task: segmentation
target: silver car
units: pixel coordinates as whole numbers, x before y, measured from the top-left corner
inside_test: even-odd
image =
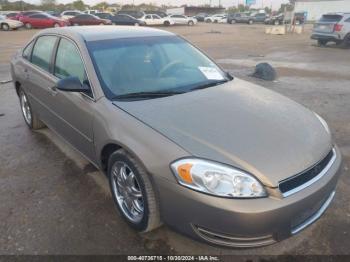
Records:
[[[325,46],[329,42],[334,42],[339,45],[343,47],[350,47],[350,13],[330,13],[322,16],[320,20],[314,25],[314,27],[311,38],[318,41],[319,46]]]
[[[230,76],[199,50],[180,37],[169,32],[150,28],[118,27],[105,27],[97,29],[90,27],[55,28],[41,31],[21,50],[15,55],[11,63],[12,76],[25,121],[31,129],[36,129],[48,126],[79,151],[108,177],[113,198],[117,208],[127,223],[138,231],[149,231],[164,223],[193,238],[214,244],[233,247],[246,247],[268,245],[294,235],[318,219],[330,204],[334,196],[341,163],[341,155],[333,141],[327,124],[320,116],[287,98],[262,87]]]

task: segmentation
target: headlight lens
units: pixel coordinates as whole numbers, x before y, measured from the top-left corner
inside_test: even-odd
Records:
[[[320,116],[316,113],[314,111],[314,113],[324,127],[329,134],[331,133],[328,125],[326,121]]]
[[[260,182],[252,176],[232,167],[210,161],[198,159],[181,159],[171,164],[171,168],[180,184],[189,188],[206,193],[218,196],[232,198],[250,198],[265,197],[268,195]]]

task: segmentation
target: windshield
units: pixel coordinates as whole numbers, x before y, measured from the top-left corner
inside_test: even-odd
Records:
[[[164,96],[192,91],[196,89],[206,88],[232,79],[201,52],[184,40],[175,36],[162,36],[160,37],[143,37],[107,40],[88,42],[87,45],[91,56],[100,82],[107,98],[114,99],[140,93],[144,94],[155,93],[163,94]]]

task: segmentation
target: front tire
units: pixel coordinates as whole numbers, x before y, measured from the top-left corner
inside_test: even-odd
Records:
[[[255,22],[253,20],[249,20],[248,23],[250,25],[251,25]]]
[[[29,23],[25,23],[25,28],[28,29],[32,29],[32,25]]]
[[[189,21],[188,24],[188,26],[193,26],[194,24],[194,22],[193,21]]]
[[[170,26],[170,22],[169,21],[165,21],[164,24],[164,26]]]
[[[327,45],[328,41],[327,40],[319,39],[318,42],[318,46],[319,46],[323,47]]]
[[[6,23],[5,23],[1,25],[1,29],[5,31],[9,31],[10,29],[9,25]]]
[[[234,19],[229,22],[232,24],[236,24],[236,20]]]
[[[33,111],[28,99],[27,95],[25,93],[21,88],[19,91],[19,95],[21,110],[23,116],[26,123],[30,129],[36,130],[45,127],[45,125],[38,117]]]
[[[275,24],[276,26],[280,24],[278,20],[275,20],[274,22],[274,26]]]
[[[141,232],[147,232],[153,230],[161,225],[159,211],[159,204],[157,199],[151,182],[148,174],[135,158],[123,149],[119,149],[110,156],[108,163],[108,174],[110,187],[113,199],[119,212],[125,221],[133,228]]]
[[[53,27],[56,28],[60,27],[61,26],[57,23],[54,23]]]

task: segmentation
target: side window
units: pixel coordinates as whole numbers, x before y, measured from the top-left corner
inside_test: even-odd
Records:
[[[147,19],[151,19],[152,18],[151,15],[148,15],[144,18]]]
[[[23,58],[27,59],[25,60],[30,60],[31,53],[34,43],[34,41],[30,42],[24,49],[22,54]]]
[[[53,36],[42,36],[37,39],[37,40],[34,46],[32,54],[31,62],[36,65],[49,72],[52,53],[57,39],[57,37]]]
[[[344,21],[350,23],[350,18],[349,18]]]
[[[54,75],[62,79],[71,76],[75,76],[79,78],[82,83],[86,79],[86,75],[83,62],[79,53],[75,45],[70,41],[66,39],[62,38],[58,46],[54,70]]]

